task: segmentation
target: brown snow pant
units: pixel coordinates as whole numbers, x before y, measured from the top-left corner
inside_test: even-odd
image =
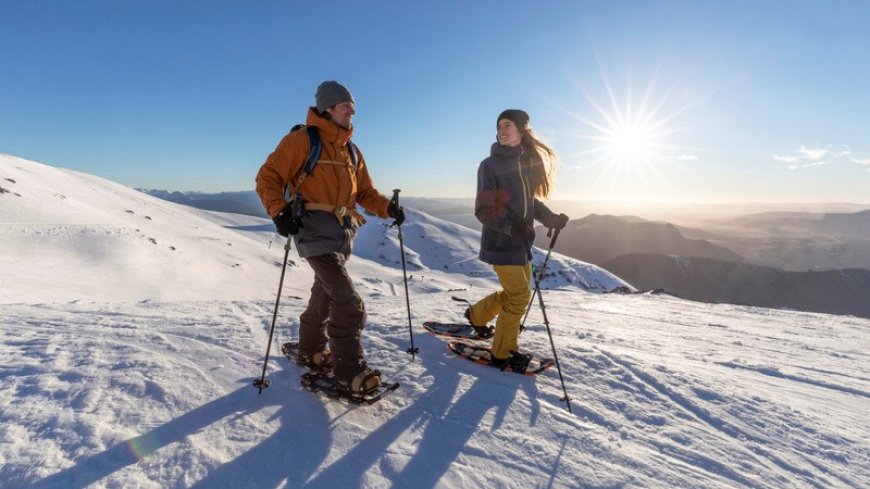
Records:
[[[471,307],[471,320],[474,325],[484,325],[498,315],[492,342],[492,353],[494,358],[503,359],[510,357],[510,351],[519,351],[518,340],[521,320],[531,296],[531,268],[529,263],[522,265],[492,265],[502,286],[503,290],[492,293]]]
[[[313,257],[306,258],[314,272],[315,278],[307,308],[300,317],[299,350],[301,355],[311,355],[324,350],[327,342],[335,360],[334,374],[339,378],[348,378],[356,374],[366,365],[361,340],[361,335],[366,319],[364,303],[359,295],[355,292],[352,281],[345,268],[346,254],[332,253]]]

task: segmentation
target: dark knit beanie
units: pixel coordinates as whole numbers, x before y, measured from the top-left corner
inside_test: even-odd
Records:
[[[507,119],[513,121],[519,130],[523,130],[527,128],[529,123],[530,118],[528,114],[524,111],[519,109],[507,109],[500,114],[497,119],[497,123],[503,119]]]
[[[336,81],[325,81],[319,85],[316,94],[316,108],[318,112],[322,113],[326,110],[333,107],[338,104],[344,102],[354,102],[354,98],[348,89],[343,86]]]

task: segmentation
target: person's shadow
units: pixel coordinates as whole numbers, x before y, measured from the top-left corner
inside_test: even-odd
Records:
[[[477,430],[480,423],[489,410],[496,408],[494,430],[498,430],[511,403],[521,388],[533,402],[531,424],[536,422],[540,407],[537,398],[537,389],[534,380],[513,374],[486,375],[490,368],[447,355],[419,355],[424,372],[436,375],[428,389],[413,402],[417,408],[405,409],[370,433],[343,456],[309,481],[306,487],[317,488],[336,487],[336,481],[342,481],[346,487],[362,487],[366,473],[402,435],[422,430],[415,438],[419,443],[412,457],[400,472],[390,471],[388,463],[382,463],[381,468],[394,487],[415,487],[424,488],[436,486]],[[481,376],[462,395],[460,399],[454,401],[463,372]],[[423,337],[420,348],[435,352],[446,347],[440,339]],[[446,362],[458,362],[454,365],[441,365]]]
[[[530,425],[535,423],[539,410],[537,398],[537,389],[533,380],[510,374],[503,377],[481,377],[476,379],[471,387],[440,416],[430,419],[420,439],[420,443],[414,455],[401,471],[392,477],[394,487],[411,487],[426,488],[435,487],[459,455],[465,448],[469,440],[479,429],[484,418],[491,409],[495,409],[492,431],[498,431],[503,424],[505,416],[519,389],[523,389],[534,404]],[[478,373],[486,372],[489,367],[468,365],[480,369]]]
[[[510,374],[483,376],[490,368],[469,363],[464,360],[434,355],[420,355],[423,371],[437,374],[428,389],[414,401],[415,408],[403,410],[371,432],[340,458],[314,476],[330,452],[332,442],[331,419],[324,405],[325,399],[301,389],[289,388],[297,382],[293,368],[272,374],[273,385],[259,397],[247,378],[234,392],[205,404],[141,435],[124,441],[100,453],[77,461],[75,465],[38,481],[31,486],[38,489],[61,488],[83,488],[140,461],[145,457],[197,433],[225,418],[231,417],[230,423],[251,423],[244,418],[264,408],[277,406],[277,411],[267,422],[279,421],[279,427],[274,433],[237,457],[224,463],[216,463],[203,478],[190,486],[198,488],[293,487],[336,487],[337,482],[356,488],[363,484],[365,474],[404,433],[420,430],[418,447],[401,472],[389,472],[386,464],[381,467],[396,487],[434,487],[462,451],[488,411],[496,408],[493,431],[500,428],[508,408],[521,389],[533,403],[530,424],[535,424],[539,411],[536,386],[533,380]],[[454,402],[463,372],[481,376]],[[435,337],[423,342],[428,348],[445,347]],[[460,362],[448,367],[442,362]]]
[[[320,465],[330,450],[331,440],[328,415],[321,399],[303,390],[288,389],[292,375],[283,375],[278,383],[273,375],[273,386],[259,397],[247,378],[243,381],[244,385],[225,396],[209,402],[139,436],[124,441],[98,454],[78,460],[75,465],[36,482],[31,487],[42,489],[53,488],[84,488],[160,450],[228,417],[233,417],[231,421],[245,423],[244,418],[266,407],[277,406],[278,410],[268,422],[280,421],[278,430],[243,454],[226,463],[218,464],[192,487],[213,488],[276,487],[286,480],[288,487],[300,487]]]

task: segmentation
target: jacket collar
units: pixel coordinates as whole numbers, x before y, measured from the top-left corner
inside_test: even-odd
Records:
[[[523,146],[519,145],[514,147],[504,146],[497,142],[492,144],[491,149],[491,156],[518,156],[522,154],[524,150]]]
[[[340,126],[332,121],[321,116],[314,107],[310,107],[308,111],[306,124],[310,126],[314,126],[318,128],[319,134],[322,140],[343,145],[350,139],[353,133],[353,125],[350,129]]]

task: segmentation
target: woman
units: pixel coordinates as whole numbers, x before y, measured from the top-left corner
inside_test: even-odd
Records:
[[[497,142],[491,146],[491,155],[479,165],[475,214],[483,225],[479,259],[492,265],[503,289],[489,295],[466,310],[466,316],[482,338],[492,337],[492,364],[504,368],[515,365],[521,367],[525,359],[519,353],[518,338],[522,316],[531,297],[531,248],[535,238],[534,219],[551,228],[562,229],[570,219],[564,214],[555,215],[537,198],[547,198],[553,186],[552,177],[558,158],[551,148],[536,138],[529,124],[529,115],[522,110],[510,109],[501,113],[497,120]],[[494,333],[486,324],[498,315]]]

